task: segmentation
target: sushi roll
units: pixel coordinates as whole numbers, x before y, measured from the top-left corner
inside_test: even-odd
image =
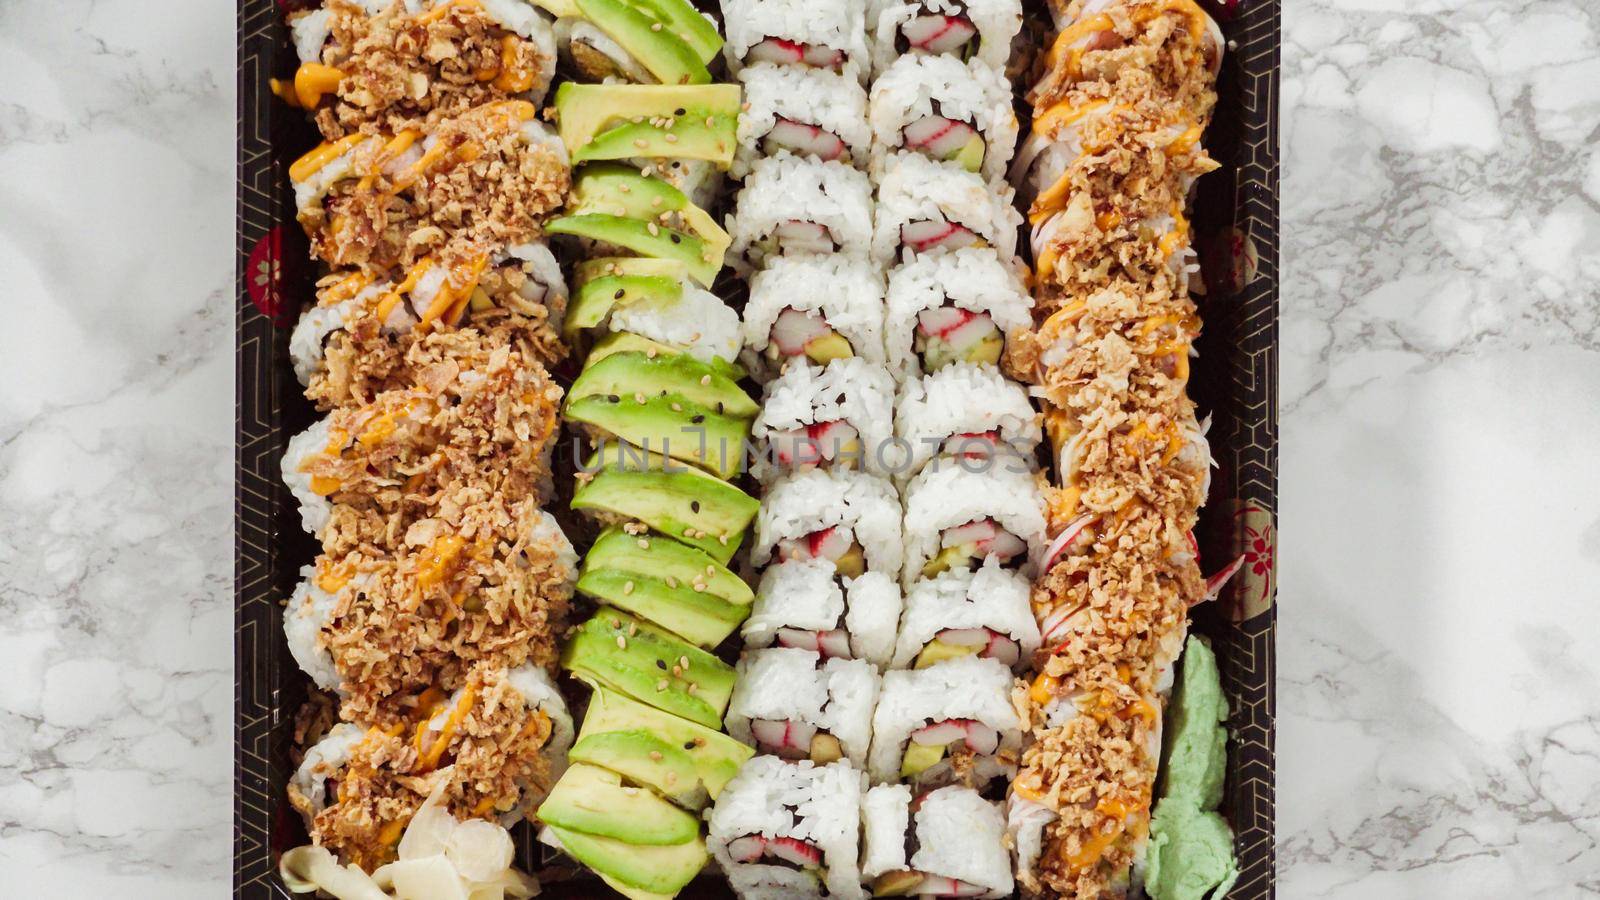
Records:
[[[556,38],[550,22],[529,4],[510,0],[461,3],[454,0],[407,0],[402,4],[373,0],[329,5],[290,17],[290,30],[299,65],[291,81],[273,83],[274,92],[292,105],[316,114],[326,110],[328,119],[353,131],[388,117],[425,118],[429,115],[509,98],[541,104],[553,79],[557,60]],[[430,90],[411,91],[412,78],[421,78]]]
[[[963,248],[992,247],[1007,264],[1015,258],[1017,234],[1023,220],[1012,204],[1011,188],[985,182],[980,175],[934,161],[919,153],[901,152],[885,159],[879,184],[872,244],[872,259],[885,268],[914,258]]]
[[[319,566],[306,566],[301,569],[302,581],[291,597],[284,611],[283,624],[287,644],[294,660],[319,689],[338,692],[342,680],[332,653],[322,641],[322,632],[331,622],[339,603],[338,592],[345,583],[354,583],[359,587],[367,578],[361,573],[347,580],[319,560]]]
[[[1041,440],[1040,418],[1023,387],[1004,378],[995,367],[960,361],[944,366],[920,378],[907,379],[898,399],[895,420],[899,447],[910,455],[896,472],[906,480],[915,475],[933,458],[977,460],[1032,468],[1035,451]]]
[[[873,896],[914,896],[1003,898],[1010,895],[1014,886],[1006,844],[1005,819],[1000,810],[973,790],[952,785],[916,796],[906,785],[880,785],[869,789],[862,805],[862,876],[872,886]]]
[[[871,89],[870,115],[873,138],[873,167],[881,173],[896,153],[912,152],[981,176],[986,182],[999,183],[1005,176],[1017,140],[1018,124],[1012,105],[1010,85],[1000,71],[980,61],[964,62],[949,55],[909,55],[900,57],[877,78]]]
[[[499,309],[559,329],[569,293],[559,265],[545,243],[532,242],[508,247],[491,255],[485,268],[474,275],[469,270],[459,273],[428,257],[407,271],[397,280],[376,281],[362,270],[331,275],[319,282],[318,303],[304,311],[290,337],[290,357],[298,380],[305,387],[324,368],[326,347],[338,332],[352,331],[363,317],[376,316],[380,332],[390,335],[405,334],[417,328],[474,318],[478,313]]]
[[[739,146],[730,175],[736,179],[745,177],[756,160],[785,153],[864,168],[869,162],[872,136],[867,119],[867,94],[855,79],[826,70],[763,64],[745,68],[738,76],[744,87],[745,109],[739,118],[738,135]]]
[[[740,631],[748,648],[789,647],[815,651],[825,658],[853,658],[865,660],[880,668],[888,668],[894,650],[902,603],[899,585],[890,577],[880,572],[867,572],[855,578],[840,578],[832,563],[815,558],[778,562],[766,568],[756,591],[752,612]]]
[[[741,900],[799,900],[803,898],[867,898],[861,885],[858,855],[861,804],[865,788],[865,775],[844,760],[818,766],[807,760],[790,762],[771,756],[759,756],[746,763],[720,796],[709,821],[708,847]]]
[[[730,72],[737,74],[745,67],[764,63],[821,69],[848,74],[864,83],[871,69],[866,25],[861,0],[720,0],[727,39],[724,51]]]
[[[737,197],[731,224],[733,264],[746,272],[763,267],[770,258],[786,255],[816,255],[864,253],[873,238],[872,186],[866,174],[840,162],[784,155],[755,161]]]
[[[858,357],[868,363],[883,364],[884,279],[875,266],[859,256],[838,254],[821,256],[781,256],[769,259],[765,268],[751,276],[749,298],[744,309],[743,337],[747,363],[760,374],[769,377],[793,362],[823,365],[836,358]]]
[[[891,272],[886,298],[885,351],[889,367],[899,378],[909,379],[958,362],[993,366],[1005,359],[1008,338],[1030,327],[1032,302],[1015,271],[990,248],[965,248],[933,256],[919,256]]]
[[[699,13],[688,0],[585,0],[581,4],[568,0],[536,0],[557,18],[553,29],[566,64],[583,80],[612,83],[695,85],[709,83],[711,77],[707,67],[722,47],[714,22]]]
[[[568,335],[586,330],[598,337],[591,354],[621,346],[667,353],[679,352],[718,369],[722,374],[736,379],[742,374],[731,366],[739,356],[741,328],[738,314],[714,294],[679,277],[683,268],[643,266],[664,261],[617,258],[592,267],[587,263],[579,265],[580,286],[567,316]]]
[[[973,464],[966,461],[929,465],[909,483],[905,492],[904,536],[906,548],[902,580],[907,587],[918,578],[929,578],[949,569],[976,568],[989,559],[1030,577],[1046,546],[1044,504],[1036,476],[1024,468],[1010,466],[1003,460]]]
[[[310,823],[338,797],[338,786],[344,771],[356,749],[367,738],[367,729],[355,724],[344,722],[336,725],[319,741],[307,749],[300,765],[290,779],[288,792],[291,804]]]
[[[861,659],[827,658],[817,652],[783,646],[749,651],[739,660],[738,676],[725,720],[728,733],[764,753],[788,759],[808,759],[822,765],[844,757],[857,767],[865,766],[873,733],[873,712],[879,693],[880,677],[874,665]]]
[[[974,656],[995,659],[1015,671],[1028,666],[1041,641],[1029,602],[1030,583],[1017,573],[1004,570],[992,557],[975,571],[951,570],[913,584],[907,594],[891,668],[924,668],[940,664],[947,660]]]
[[[1013,40],[1022,27],[1022,7],[1019,0],[868,0],[868,27],[875,70],[881,74],[904,54],[944,54],[963,60],[976,60],[997,71],[1006,70]]]
[[[892,484],[882,478],[850,470],[814,469],[794,472],[771,485],[757,516],[751,563],[763,567],[771,560],[822,559],[832,563],[842,576],[854,578],[870,570],[898,579],[904,559],[899,498]]]
[[[872,745],[867,767],[875,783],[891,783],[903,779],[919,789],[959,783],[982,791],[995,779],[1009,779],[1015,775],[1022,747],[1021,725],[1011,701],[1013,682],[1011,670],[999,660],[966,655],[924,669],[886,671],[872,721]]]
[[[340,486],[312,475],[310,469],[317,459],[327,454],[334,441],[330,418],[322,418],[290,439],[280,466],[283,480],[298,504],[301,521],[305,530],[314,535],[319,534],[331,519],[333,503],[329,498]]]
[[[760,444],[751,474],[766,484],[787,472],[817,467],[855,469],[886,476],[893,465],[891,441],[893,434],[894,382],[886,369],[858,358],[850,357],[829,361],[824,368],[794,365],[767,384],[763,403],[751,433]]]

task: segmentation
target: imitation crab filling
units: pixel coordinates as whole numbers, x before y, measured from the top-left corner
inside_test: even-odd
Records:
[[[804,357],[818,365],[826,365],[829,361],[854,356],[854,349],[848,340],[833,329],[822,316],[788,307],[779,313],[772,327],[766,353],[769,359],[776,362],[782,359]]]
[[[941,531],[940,542],[941,550],[922,567],[922,577],[930,578],[950,569],[973,567],[992,555],[1003,565],[1010,566],[1020,565],[1026,556],[1027,544],[1023,539],[1006,530],[993,519],[983,518]]]
[[[902,55],[915,52],[956,55],[965,60],[976,51],[978,43],[978,29],[964,13],[948,14],[935,12],[924,7],[922,12],[903,23],[895,37],[896,50]]]
[[[848,632],[841,628],[819,631],[809,631],[786,627],[776,630],[774,641],[778,646],[802,649],[818,653],[822,659],[833,658],[852,658]]]
[[[778,116],[767,133],[762,139],[762,152],[768,156],[774,156],[780,151],[786,151],[803,156],[810,156],[826,161],[851,162],[849,147],[839,135],[820,126]]]
[[[976,312],[950,304],[918,312],[912,347],[920,355],[923,372],[932,372],[952,363],[962,361],[978,364],[997,364],[1004,350],[1004,337],[989,314]]]
[[[794,219],[780,223],[759,243],[766,255],[774,256],[786,253],[800,255],[828,255],[839,251],[842,247],[833,232],[825,225],[808,220]]]
[[[1008,635],[1001,634],[987,627],[960,629],[946,629],[938,632],[932,640],[925,644],[913,663],[913,669],[922,669],[946,660],[968,655],[994,659],[1010,668],[1014,668],[1021,658],[1021,646]]]
[[[1003,734],[994,728],[972,719],[952,718],[931,722],[911,733],[901,759],[900,778],[920,788],[931,788],[953,784],[964,784],[982,793],[1011,777],[1015,770],[1015,761],[1020,749],[1020,736]]]
[[[821,44],[802,43],[777,37],[768,37],[750,47],[746,55],[746,64],[770,63],[782,65],[803,65],[815,68],[838,71],[842,69],[847,58],[844,51]]]
[[[825,730],[805,722],[796,720],[751,719],[750,724],[751,732],[761,752],[790,760],[809,759],[820,766],[844,757],[841,742]]]
[[[815,844],[790,837],[765,837],[757,832],[737,838],[729,843],[728,852],[735,862],[746,864],[761,862],[803,870],[819,870],[822,866],[822,851]]]
[[[863,451],[858,430],[848,422],[836,420],[811,424],[795,429],[770,431],[766,437],[772,453],[773,462],[782,467],[792,469],[833,466],[852,469],[859,468],[863,458]]]
[[[801,537],[778,542],[777,555],[780,560],[824,559],[832,563],[840,575],[849,578],[859,577],[865,570],[865,551],[850,529],[842,526],[832,526]]]
[[[902,245],[919,254],[943,250],[955,250],[970,247],[988,247],[987,242],[974,231],[964,225],[941,218],[915,220],[902,225],[900,229],[900,240]]]
[[[971,122],[957,119],[935,113],[920,117],[902,128],[901,137],[904,148],[917,151],[937,161],[953,163],[968,171],[975,172],[981,171],[986,149],[984,137]]]

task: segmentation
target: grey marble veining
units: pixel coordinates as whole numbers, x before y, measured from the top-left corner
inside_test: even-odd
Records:
[[[0,2],[0,75],[8,87],[0,106],[0,283],[5,285],[0,345],[0,737],[0,894],[22,897],[215,898],[226,894],[231,865],[231,585],[233,19],[231,5],[212,0]]]
[[[1283,89],[1284,245],[1278,818],[1283,898],[1582,897],[1600,892],[1600,421],[1600,3],[1564,2],[1357,0],[1290,0],[1285,8]]]
[[[1600,8],[1593,1],[1289,0],[1284,14],[1284,278],[1279,795],[1281,896],[1288,898],[1583,897],[1600,891],[1600,324]],[[0,280],[7,288],[0,344],[0,868],[7,896],[223,897],[230,872],[233,37],[231,6],[213,0],[0,2]]]

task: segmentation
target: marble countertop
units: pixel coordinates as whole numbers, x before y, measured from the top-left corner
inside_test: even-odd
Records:
[[[1574,897],[1600,894],[1600,466],[1600,63],[1600,8],[1591,0],[1288,0],[1283,29],[1284,247],[1279,725],[1280,895],[1287,898]],[[0,1],[0,260],[10,320],[0,331],[0,881],[16,896],[218,897],[228,890],[231,856],[231,550],[234,45],[232,8],[215,0],[162,0],[160,16],[133,0]]]

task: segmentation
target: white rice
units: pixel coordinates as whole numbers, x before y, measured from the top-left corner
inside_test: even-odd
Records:
[[[384,138],[373,137],[359,143],[320,168],[303,181],[293,182],[297,210],[300,215],[306,214],[322,201],[334,184],[346,177],[356,177],[355,162],[357,158],[365,158],[383,145]]]
[[[867,31],[861,0],[721,0],[725,38],[724,51],[730,73],[739,74],[749,49],[771,36],[798,43],[828,47],[846,54],[846,72],[864,83],[870,73],[870,59],[867,42]]]
[[[913,18],[928,13],[963,15],[977,28],[978,47],[974,58],[999,71],[1004,71],[1010,56],[1012,41],[1021,30],[1022,12],[1020,0],[870,0],[867,26],[872,40],[872,51],[875,71],[880,72],[887,68],[899,57],[898,39],[901,27]]]
[[[735,211],[727,225],[732,237],[731,253],[735,265],[745,272],[763,267],[769,255],[777,255],[770,239],[777,226],[793,221],[812,222],[827,228],[837,252],[848,254],[864,253],[873,238],[872,186],[867,174],[844,164],[784,154],[755,161],[736,199]],[[800,252],[790,248],[781,252],[793,254]]]
[[[879,677],[875,666],[863,660],[834,658],[823,660],[817,652],[796,648],[775,647],[746,652],[737,666],[738,676],[725,719],[728,734],[745,743],[756,746],[750,723],[751,719],[801,721],[837,738],[846,757],[858,767],[865,764],[872,737],[872,717],[879,690]]]
[[[817,469],[792,474],[775,482],[765,497],[758,514],[751,559],[754,566],[765,566],[773,556],[780,540],[798,538],[833,526],[847,529],[864,550],[867,569],[898,579],[904,557],[901,531],[899,498],[890,482],[859,471]]]
[[[930,374],[905,380],[897,405],[895,421],[899,445],[909,455],[897,469],[897,474],[907,479],[917,473],[932,457],[945,455],[945,444],[956,435],[996,432],[1001,443],[1030,466],[1042,435],[1039,415],[1022,386],[1005,378],[996,368],[963,361],[949,364]]]
[[[993,519],[1004,529],[1028,544],[1028,562],[1021,569],[1028,576],[1047,543],[1044,503],[1037,476],[1002,458],[994,461],[939,462],[928,466],[911,481],[905,492],[904,534],[906,550],[902,580],[907,584],[915,580],[925,563],[940,552],[942,530],[986,518]]]
[[[873,83],[870,104],[873,170],[881,175],[891,155],[902,150],[902,129],[918,119],[935,114],[972,125],[985,139],[985,152],[980,175],[991,183],[1003,183],[1016,144],[1019,126],[1012,105],[1012,88],[1000,70],[977,60],[965,63],[953,56],[913,54],[900,57]]]
[[[319,741],[307,750],[302,762],[290,780],[310,804],[313,815],[328,806],[326,780],[331,777],[337,777],[349,761],[354,750],[365,738],[366,732],[363,727],[350,723],[337,724]]]
[[[331,34],[332,9],[320,8],[294,18],[291,24],[291,35],[300,63],[320,62],[323,47]]]
[[[749,297],[744,310],[743,338],[751,371],[760,371],[765,360],[761,357],[769,346],[772,326],[785,307],[819,315],[839,334],[849,341],[856,356],[873,363],[883,363],[884,279],[879,268],[859,256],[839,254],[820,256],[781,256],[768,260],[766,268],[751,276]]]
[[[294,371],[301,386],[308,386],[312,376],[321,370],[324,359],[325,341],[329,335],[346,327],[351,312],[359,307],[357,300],[348,300],[333,306],[312,305],[302,314],[290,336],[289,350]]]
[[[907,591],[892,668],[907,668],[922,650],[942,630],[986,628],[1015,640],[1020,646],[1019,668],[1028,666],[1032,653],[1040,646],[1040,637],[1030,604],[1030,582],[1023,576],[1005,569],[992,558],[976,571],[950,570],[917,582]]]
[[[923,373],[914,345],[918,313],[948,304],[971,312],[987,313],[1004,336],[1032,327],[1032,301],[1012,261],[990,248],[963,248],[955,251],[917,256],[891,272],[886,296],[885,351],[889,369],[902,381]]]
[[[861,865],[863,878],[869,880],[888,872],[904,870],[910,866],[906,856],[906,837],[911,825],[910,810],[911,792],[908,786],[901,784],[887,784],[871,787],[862,802],[861,816],[862,832],[862,854]]]
[[[1013,205],[1013,190],[1002,182],[988,183],[979,175],[940,163],[918,153],[901,152],[885,158],[878,191],[872,250],[873,259],[886,268],[917,254],[900,243],[900,227],[918,221],[944,221],[959,224],[975,233],[1009,263],[1015,258],[1017,235],[1024,219]]]
[[[858,844],[861,801],[865,788],[865,775],[843,760],[817,767],[809,759],[790,763],[772,756],[758,756],[745,763],[723,791],[710,815],[707,846],[732,884],[737,895],[745,900],[782,900],[810,896],[866,898],[860,883]],[[823,851],[825,894],[815,890],[811,875],[783,866],[734,862],[727,849],[730,842],[753,833],[769,838],[789,838],[813,844]]]
[[[1005,818],[998,808],[971,789],[951,786],[936,790],[924,797],[914,816],[918,848],[910,860],[912,869],[962,881],[990,889],[981,897],[1000,898],[1010,895],[1014,887],[1009,856],[1005,843]]]
[[[659,342],[681,347],[693,357],[705,361],[718,357],[731,363],[739,357],[740,325],[738,313],[724,303],[715,294],[685,282],[682,287],[681,298],[674,304],[639,302],[613,308],[607,323],[608,330],[633,333]]]
[[[840,138],[849,149],[849,159],[840,160],[862,169],[869,163],[872,135],[867,119],[867,94],[855,78],[821,69],[763,63],[743,69],[738,76],[744,87],[745,107],[738,120],[738,149],[729,175],[736,179],[743,179],[756,161],[765,155],[761,144],[779,117],[822,128]]]
[[[321,632],[332,616],[338,602],[337,596],[322,589],[316,581],[317,569],[313,566],[303,566],[300,571],[303,580],[297,587],[284,610],[283,626],[287,643],[292,656],[301,669],[321,690],[338,691],[342,680],[331,653],[322,643]]]
[[[867,764],[868,771],[876,783],[891,783],[899,779],[904,751],[912,733],[929,724],[952,719],[972,719],[1001,733],[1000,750],[1020,749],[1019,721],[1009,699],[1014,680],[1009,669],[995,660],[975,657],[958,658],[922,670],[892,670],[885,673],[872,723],[872,744]]]
[[[331,518],[332,504],[328,498],[317,493],[311,489],[312,476],[302,469],[310,460],[326,451],[331,437],[330,418],[324,417],[311,425],[304,431],[289,440],[281,465],[282,479],[298,502],[303,528],[314,535],[319,534]]]
[[[780,627],[818,633],[843,628],[848,634],[853,657],[866,660],[881,668],[887,668],[893,650],[901,607],[900,588],[888,575],[870,571],[855,579],[836,579],[834,566],[824,560],[793,560],[768,566],[762,574],[750,615],[740,630],[747,648],[771,647]]]
[[[825,422],[844,422],[856,428],[861,446],[851,464],[873,474],[886,475],[894,468],[893,425],[895,382],[884,367],[856,357],[832,360],[824,367],[793,365],[767,384],[761,411],[753,425],[752,434],[762,451],[752,465],[752,475],[765,484],[789,470],[776,463],[776,453],[769,443],[773,431],[790,431]]]

